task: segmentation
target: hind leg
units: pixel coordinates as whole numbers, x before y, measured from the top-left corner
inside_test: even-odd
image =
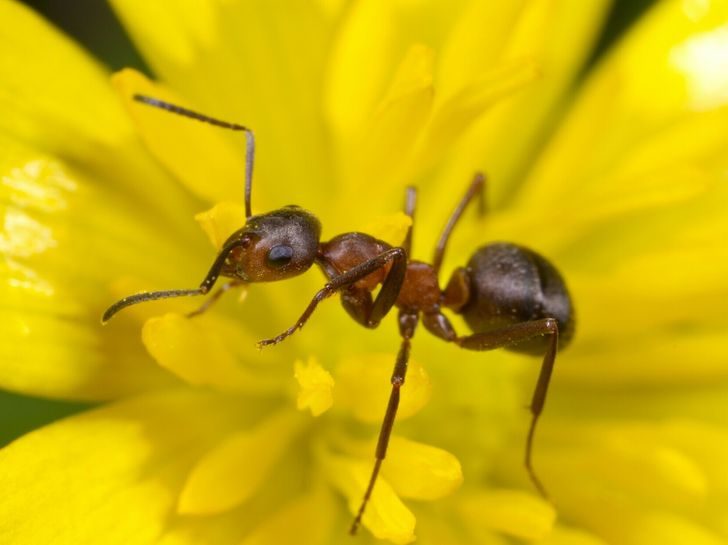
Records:
[[[532,450],[535,431],[538,419],[543,411],[557,352],[559,334],[557,321],[552,318],[523,322],[500,328],[492,331],[460,337],[456,335],[453,327],[444,315],[439,313],[423,316],[422,323],[431,332],[444,340],[454,343],[467,350],[484,351],[511,347],[538,337],[549,336],[538,379],[533,394],[530,406],[531,420],[526,442],[524,464],[531,480],[541,495],[547,499],[548,496],[545,489],[533,468],[532,459]]]

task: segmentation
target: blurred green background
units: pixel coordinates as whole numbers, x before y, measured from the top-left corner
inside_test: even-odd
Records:
[[[56,0],[25,0],[26,4],[42,14],[84,46],[89,52],[113,70],[128,66],[148,71],[142,59],[115,18],[107,3],[102,0],[75,0],[71,2],[63,2]],[[88,407],[84,404],[43,400],[0,391],[0,447],[30,430]],[[616,0],[593,53],[589,64],[593,63],[625,29],[656,0]]]

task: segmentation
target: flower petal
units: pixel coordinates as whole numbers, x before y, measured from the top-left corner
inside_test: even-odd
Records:
[[[695,332],[686,328],[686,331],[664,331],[647,338],[641,333],[626,337],[619,347],[609,348],[604,338],[575,346],[573,351],[560,366],[560,377],[565,381],[584,386],[589,385],[608,388],[617,386],[622,387],[629,385],[669,385],[686,387],[691,384],[700,385],[728,378],[728,348],[723,330]],[[610,369],[606,375],[603,369]],[[609,307],[603,307],[603,313]]]
[[[129,127],[109,90],[106,72],[69,38],[57,30],[21,2],[3,2],[0,6],[0,19],[5,23],[0,31],[0,40],[3,44],[3,53],[0,57],[0,75],[4,84],[0,89],[0,104],[3,114],[0,118],[0,128],[23,141],[37,143],[45,150],[49,150],[63,157],[71,157],[85,164],[92,162],[92,157],[103,150],[107,152],[129,134]]]
[[[96,543],[102,535],[104,544],[154,543],[166,526],[180,486],[193,461],[231,425],[238,412],[233,401],[221,397],[185,391],[176,391],[141,397],[77,415],[33,432],[0,451],[0,482],[4,492],[0,498],[0,540],[4,543]]]
[[[547,502],[532,495],[521,491],[504,489],[470,494],[459,501],[459,510],[465,522],[474,530],[481,528],[505,533],[512,536],[528,540],[534,540],[544,538],[551,530],[556,518],[556,513],[553,507]]]
[[[549,535],[545,539],[537,541],[537,545],[606,545],[606,543],[594,535],[581,529],[567,528],[561,525],[557,524]]]
[[[268,391],[272,388],[276,389],[275,378],[266,377],[261,373],[253,373],[239,362],[238,356],[227,346],[221,333],[222,322],[206,316],[190,319],[174,313],[169,313],[161,317],[152,318],[146,322],[142,331],[142,339],[147,349],[159,364],[192,385],[201,386],[213,386],[222,391],[244,391],[253,392]],[[235,342],[241,342],[242,333],[238,332]],[[249,351],[253,353],[253,341],[249,340]]]
[[[245,211],[242,204],[230,202],[222,202],[217,204],[209,210],[200,213],[195,216],[195,220],[199,223],[216,249],[220,249],[229,236],[244,225],[245,221]]]
[[[197,463],[187,479],[179,499],[178,512],[182,514],[213,514],[228,510],[249,499],[256,493],[295,437],[301,430],[301,420],[297,413],[285,411],[275,414],[253,429],[232,434],[207,454]]]
[[[463,11],[443,55],[443,72],[436,82],[448,86],[442,98],[450,97],[457,90],[469,84],[473,77],[484,73],[496,66],[506,65],[518,60],[529,59],[543,76],[518,93],[501,102],[480,119],[451,151],[449,163],[438,180],[446,184],[462,179],[463,186],[475,170],[485,170],[492,181],[488,189],[489,200],[495,208],[515,191],[523,179],[523,173],[531,163],[534,151],[541,145],[544,130],[553,122],[554,114],[588,55],[610,3],[606,0],[583,2],[576,0],[553,2],[549,0],[537,0],[523,3],[509,3],[496,7],[490,2],[471,2],[469,8]]]
[[[408,230],[412,225],[412,219],[403,212],[399,212],[388,216],[378,218],[374,221],[367,224],[358,231],[369,234],[375,238],[382,240],[393,246],[398,246],[402,244],[404,240]]]
[[[327,78],[325,107],[327,119],[334,131],[342,136],[355,130],[363,121],[374,106],[384,86],[391,59],[394,32],[393,9],[391,3],[385,0],[359,1],[353,3],[338,31],[329,63]]]
[[[320,119],[323,74],[334,21],[318,3],[305,0],[291,0],[286,3],[285,17],[280,17],[280,6],[270,2],[214,1],[201,3],[195,0],[183,0],[169,7],[136,0],[113,0],[112,6],[149,64],[164,83],[191,101],[203,112],[248,126],[254,130],[260,150],[256,158],[256,177],[255,201],[263,210],[279,204],[280,183],[296,182],[298,190],[295,201],[306,207],[319,208],[330,192],[327,141]],[[237,200],[241,189],[223,198]],[[214,186],[222,181],[208,179]],[[238,181],[242,170],[231,180]]]
[[[456,140],[486,111],[512,95],[537,79],[539,75],[538,69],[531,60],[518,59],[489,69],[470,82],[437,108],[427,129],[427,133],[421,144],[414,162],[420,169],[438,163]]]
[[[707,2],[694,9],[685,9],[683,1],[668,1],[656,4],[649,14],[641,19],[609,56],[592,74],[555,138],[549,146],[518,201],[525,206],[539,208],[600,182],[606,174],[624,169],[635,159],[630,168],[634,176],[638,167],[643,172],[682,163],[693,153],[692,162],[712,151],[723,156],[722,145],[726,137],[725,123],[710,122],[716,115],[725,118],[726,112],[710,113],[728,102],[728,90],[719,67],[725,51],[725,22],[728,15],[728,6],[722,2]],[[701,51],[702,62],[685,64],[686,56],[694,55],[695,50]],[[698,88],[711,90],[711,97],[701,96]],[[640,151],[644,146],[652,150],[649,154]],[[692,128],[690,138],[686,138],[688,127]],[[700,125],[713,130],[699,130]]]
[[[362,123],[350,141],[344,143],[341,160],[344,182],[341,203],[350,202],[369,188],[373,180],[377,180],[383,190],[391,187],[398,190],[396,182],[406,176],[402,170],[410,159],[411,152],[429,118],[434,98],[433,77],[434,51],[423,45],[415,45],[410,48],[393,77],[389,89],[370,115]],[[386,199],[388,192],[381,196]]]
[[[400,436],[394,435],[390,441],[387,458],[382,467],[382,474],[401,497],[428,500],[435,500],[449,495],[461,485],[463,480],[462,469],[457,458],[447,451],[428,445],[409,440]]]
[[[161,86],[151,82],[140,73],[131,69],[126,69],[114,75],[113,82],[120,97],[136,126],[137,132],[153,155],[179,180],[189,189],[201,198],[214,202],[222,200],[239,198],[243,195],[245,164],[245,138],[238,134],[239,148],[235,149],[222,129],[159,110],[135,101],[133,96],[140,94],[186,107],[186,103]]]
[[[103,190],[122,188],[139,199],[134,203],[138,214],[151,204],[155,220],[168,222],[187,234],[179,214],[189,209],[189,200],[172,186],[169,180],[141,153],[133,136],[132,127],[109,86],[107,72],[77,45],[34,12],[18,2],[4,2],[0,8],[0,19],[6,23],[0,34],[5,54],[0,55],[0,79],[7,83],[0,88],[0,127],[12,141],[66,162],[96,181],[103,180]],[[119,193],[105,198],[120,202]]]
[[[344,359],[336,369],[337,393],[337,406],[351,410],[356,418],[364,422],[377,423],[381,421],[382,413],[387,404],[391,389],[391,375],[394,357],[390,354],[369,354]],[[401,402],[397,416],[398,420],[403,420],[416,413],[428,403],[431,393],[431,384],[426,371],[417,360],[410,360],[406,383],[402,389]]]
[[[333,524],[333,514],[335,510],[332,495],[328,490],[321,489],[289,503],[264,521],[246,537],[240,545],[277,545],[285,543],[295,543],[299,545],[322,545],[329,542],[329,537]]]
[[[386,539],[397,544],[405,544],[414,541],[415,517],[401,501],[387,481],[380,476],[373,491],[362,520],[362,524],[378,539]],[[353,516],[357,513],[371,474],[373,462],[365,462],[359,459],[325,453],[321,455],[323,467],[330,482],[336,488],[347,498],[349,509]]]
[[[0,163],[0,314],[7,327],[0,348],[0,384],[7,389],[39,395],[77,399],[107,399],[174,383],[169,376],[150,365],[137,344],[128,341],[133,325],[122,320],[107,328],[100,327],[99,318],[105,306],[114,300],[108,291],[109,275],[120,269],[145,278],[176,278],[175,274],[137,258],[141,253],[175,261],[181,258],[168,239],[143,220],[129,221],[133,214],[129,201],[115,196],[115,205],[102,214],[98,212],[100,204],[113,193],[97,187],[92,178],[58,159],[0,136],[3,153]]]

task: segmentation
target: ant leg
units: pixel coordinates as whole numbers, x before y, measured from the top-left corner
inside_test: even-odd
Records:
[[[476,333],[468,336],[455,338],[454,342],[463,348],[471,350],[488,350],[516,345],[518,343],[546,335],[550,336],[530,405],[530,410],[532,415],[526,442],[524,464],[531,480],[539,492],[544,498],[548,499],[548,494],[534,471],[532,463],[532,449],[535,430],[538,419],[543,410],[556,356],[559,336],[557,321],[551,317],[539,320],[519,323],[492,331],[484,333]]]
[[[400,399],[400,389],[404,385],[409,357],[411,339],[418,321],[418,315],[400,312],[399,319],[399,326],[402,340],[391,379],[392,388],[380,431],[375,452],[375,464],[358,511],[350,528],[350,534],[354,535],[357,531],[376,482],[382,463],[385,458]]]
[[[253,168],[255,152],[255,140],[253,132],[246,127],[238,124],[222,121],[177,105],[151,97],[136,94],[132,97],[138,102],[176,114],[219,127],[231,130],[244,132],[246,137],[245,168],[245,207],[246,219],[250,218],[252,214],[251,203],[252,181]]]
[[[412,186],[408,186],[406,189],[405,206],[405,214],[411,218],[412,222],[407,231],[407,233],[402,245],[408,256],[411,255],[412,239],[413,228],[417,194],[416,188]]]
[[[292,334],[298,329],[302,328],[320,302],[329,297],[341,289],[351,285],[375,271],[384,267],[391,262],[392,266],[386,278],[372,307],[370,321],[379,321],[391,308],[394,304],[401,288],[406,270],[407,260],[407,255],[403,248],[398,247],[389,249],[342,274],[331,279],[322,289],[317,292],[296,323],[278,336],[257,342],[259,348],[277,344]]]
[[[478,194],[480,198],[479,212],[481,215],[485,213],[485,202],[484,191],[485,179],[483,173],[477,172],[474,177],[464,196],[451,215],[442,232],[435,249],[432,265],[437,275],[441,266],[448,241],[453,230],[467,206]]]
[[[186,314],[187,319],[200,315],[205,312],[225,293],[231,289],[246,284],[244,281],[238,279],[234,279],[225,283],[219,288],[199,307],[195,310]]]

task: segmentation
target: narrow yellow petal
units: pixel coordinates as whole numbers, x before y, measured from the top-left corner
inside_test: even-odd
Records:
[[[476,528],[481,526],[491,530],[495,530],[516,537],[529,540],[543,539],[552,529],[556,517],[556,513],[553,507],[547,502],[532,495],[521,491],[504,489],[470,494],[462,499],[459,504],[459,511],[467,524]]]
[[[329,122],[336,132],[346,134],[358,127],[372,109],[383,88],[386,75],[389,69],[394,27],[392,8],[390,2],[383,0],[355,1],[349,10],[336,38],[331,55],[326,90],[325,111]]]
[[[693,119],[711,115],[709,110],[723,107],[728,101],[728,86],[721,66],[725,42],[728,7],[724,2],[707,2],[699,9],[685,9],[685,2],[673,0],[656,4],[649,14],[641,19],[591,75],[576,102],[524,189],[522,203],[535,208],[562,199],[563,195],[577,192],[585,184],[598,183],[602,176],[622,167],[622,162],[631,160],[633,150],[662,143],[659,153],[652,153],[650,168],[670,166],[686,155],[682,147],[703,153],[719,149],[726,136],[725,123],[722,130],[694,131],[690,143],[666,135],[685,124],[697,126]],[[695,61],[697,50],[701,61]]]
[[[607,544],[595,535],[581,529],[569,528],[563,526],[557,523],[549,535],[545,539],[534,542],[538,545],[605,545]]]
[[[301,421],[296,413],[285,411],[269,417],[254,429],[242,431],[232,434],[200,460],[189,475],[179,499],[178,512],[182,514],[213,514],[228,510],[254,496],[287,448],[301,429]]]
[[[133,98],[136,93],[166,101],[185,107],[185,102],[161,86],[151,82],[140,73],[129,68],[114,74],[113,82],[121,99],[135,124],[138,133],[150,151],[177,179],[198,196],[211,202],[239,199],[243,195],[245,166],[244,161],[245,137],[240,133],[237,148],[221,129],[180,116],[170,114],[164,111],[136,102]]]
[[[409,228],[412,224],[412,219],[403,212],[398,212],[390,215],[378,218],[362,227],[359,231],[368,234],[393,246],[398,246],[402,244]]]
[[[412,441],[396,435],[391,437],[387,458],[382,468],[382,474],[401,497],[428,500],[435,500],[449,495],[461,485],[463,480],[462,469],[457,458],[447,451],[428,445]]]
[[[268,380],[243,366],[238,356],[224,341],[225,337],[219,323],[205,316],[189,319],[177,314],[169,313],[161,317],[151,318],[146,322],[142,331],[142,339],[148,351],[161,366],[190,384],[198,386],[213,386],[222,391],[255,391],[270,389],[270,384]],[[235,342],[240,342],[246,337],[238,330]],[[253,343],[250,337],[248,342],[252,350]]]
[[[436,110],[426,130],[426,135],[420,144],[413,162],[414,168],[423,169],[438,162],[458,138],[486,111],[502,100],[535,81],[539,76],[538,67],[529,59],[518,59],[489,69],[460,89]]]
[[[265,520],[244,539],[240,545],[274,545],[292,543],[299,545],[322,545],[328,542],[333,526],[333,515],[337,510],[330,490],[321,489],[291,502]]]
[[[423,45],[415,45],[410,48],[394,75],[389,88],[368,119],[365,120],[349,144],[350,150],[342,151],[346,189],[342,196],[342,202],[348,202],[371,186],[372,180],[376,180],[384,188],[397,188],[393,182],[403,179],[402,168],[409,158],[423,128],[429,119],[434,98],[433,77],[434,51]],[[387,198],[387,192],[381,196]]]
[[[297,408],[300,410],[310,409],[312,415],[317,416],[321,415],[329,409],[333,403],[333,394],[334,380],[330,373],[321,367],[314,357],[310,357],[305,367],[301,360],[297,360],[294,364],[294,376],[299,385],[299,391],[297,399]]]
[[[462,545],[466,543],[476,543],[480,545],[508,545],[507,540],[499,534],[480,527],[474,533],[471,528],[465,529],[462,524],[453,517],[451,510],[443,511],[442,507],[435,504],[419,505],[416,510],[418,535],[417,540],[417,545]]]
[[[690,520],[686,517],[670,513],[655,513],[635,518],[639,519],[633,523],[627,523],[621,528],[615,529],[617,535],[622,534],[620,542],[626,545],[640,545],[644,543],[660,543],[666,545],[679,545],[683,544],[698,545],[720,545],[724,543],[724,539],[699,523]]]
[[[155,368],[139,349],[139,344],[127,341],[134,328],[129,323],[119,322],[108,328],[100,327],[100,314],[115,299],[108,289],[110,275],[123,268],[144,278],[175,278],[176,274],[138,258],[139,253],[184,261],[186,250],[173,247],[166,236],[152,229],[145,219],[135,222],[130,221],[140,210],[150,211],[142,204],[132,209],[127,200],[116,197],[115,206],[100,214],[99,205],[118,193],[110,188],[100,187],[94,176],[47,153],[21,144],[6,136],[0,136],[0,254],[0,320],[7,325],[0,347],[0,383],[3,388],[35,395],[88,400],[109,399],[172,384],[169,375]]]
[[[236,402],[219,396],[181,391],[139,397],[74,416],[33,432],[0,451],[0,481],[3,493],[0,497],[0,543],[52,543],[63,544],[98,543],[101,535],[104,544],[152,543],[165,530],[179,489],[191,464],[231,425],[232,416],[236,411]]]
[[[0,57],[0,78],[7,83],[0,88],[0,107],[4,114],[0,118],[0,128],[21,140],[37,143],[41,148],[75,160],[83,164],[93,163],[99,153],[110,155],[110,149],[129,136],[129,126],[109,89],[105,70],[67,36],[56,29],[32,10],[19,2],[3,2],[0,6],[0,20],[5,22],[0,32],[4,53]]]
[[[347,358],[340,363],[335,372],[337,384],[337,405],[351,410],[356,418],[364,422],[377,423],[381,421],[382,411],[386,407],[391,391],[391,376],[394,354],[371,354]],[[397,416],[398,420],[403,420],[416,413],[429,401],[431,393],[430,379],[422,365],[416,360],[410,360],[406,381],[401,391],[401,402]]]
[[[444,54],[448,68],[436,82],[448,86],[443,99],[449,98],[454,92],[470,83],[474,77],[504,63],[528,59],[540,70],[541,77],[517,93],[500,102],[477,121],[472,128],[451,150],[449,163],[440,177],[440,182],[447,184],[457,180],[467,180],[475,170],[484,170],[492,181],[488,189],[489,200],[495,207],[522,184],[524,173],[532,162],[534,153],[542,144],[543,135],[555,118],[554,113],[564,99],[599,33],[598,29],[610,6],[609,0],[582,1],[576,0],[533,0],[526,2],[511,2],[496,6],[489,2],[472,2],[469,9],[465,10]],[[451,82],[446,81],[449,75],[455,76]],[[504,138],[508,138],[508,144],[503,146]]]
[[[285,3],[285,17],[276,2],[258,2],[181,0],[170,6],[134,0],[112,0],[112,6],[140,51],[159,79],[186,98],[204,113],[248,126],[255,131],[258,146],[255,169],[255,202],[266,208],[282,204],[279,199],[281,183],[296,183],[300,191],[296,203],[316,209],[330,192],[333,181],[327,170],[329,152],[327,136],[321,121],[322,84],[334,27],[340,18],[328,15],[321,3],[307,0],[290,0]],[[222,197],[234,201],[241,199],[243,182],[239,182],[239,189]],[[208,178],[207,183],[217,185],[221,180]],[[235,176],[230,183],[234,185],[240,178]]]
[[[375,537],[388,540],[394,543],[403,545],[414,541],[415,517],[401,501],[385,478],[380,476],[375,487],[362,520],[363,526],[370,530]],[[373,462],[365,462],[359,459],[337,456],[327,453],[321,455],[323,467],[330,482],[336,488],[346,497],[349,509],[352,516],[357,513],[371,474]]]
[[[492,3],[478,2],[469,2],[456,21],[449,37],[443,46],[442,56],[438,72],[438,93],[442,92],[445,97],[449,96],[456,90],[468,85],[474,76],[498,61],[505,45],[524,9],[523,3],[515,2]]]
[[[239,203],[227,202],[217,203],[213,208],[195,215],[195,219],[200,225],[216,249],[220,249],[229,236],[245,224],[245,210],[243,205]]]
[[[646,339],[644,333],[654,322],[650,323],[647,317],[643,317],[639,322],[634,335],[630,335],[618,349],[608,347],[603,334],[592,336],[591,342],[580,343],[559,368],[562,379],[585,385],[608,387],[632,385],[669,385],[685,387],[690,384],[701,385],[728,377],[728,349],[723,331],[703,331],[665,332]],[[648,299],[639,302],[654,309],[659,308],[660,304],[652,305]],[[689,298],[674,303],[681,306],[689,303]],[[600,316],[596,323],[607,322]],[[605,375],[604,369],[610,369],[609,373]],[[601,307],[603,312],[610,307]],[[627,328],[632,328],[632,324],[627,324]]]
[[[596,502],[601,497],[618,505],[626,495],[633,503],[658,509],[680,511],[704,501],[709,492],[709,481],[702,466],[680,443],[663,432],[657,425],[600,424],[592,420],[588,425],[559,422],[559,440],[551,443],[554,447],[541,447],[538,458],[539,471],[542,476],[547,476],[546,485],[563,506],[571,508],[583,498],[594,496]],[[544,427],[544,437],[551,433],[554,421]],[[584,477],[579,482],[573,479],[575,472]],[[522,469],[514,465],[511,471],[523,473]]]

